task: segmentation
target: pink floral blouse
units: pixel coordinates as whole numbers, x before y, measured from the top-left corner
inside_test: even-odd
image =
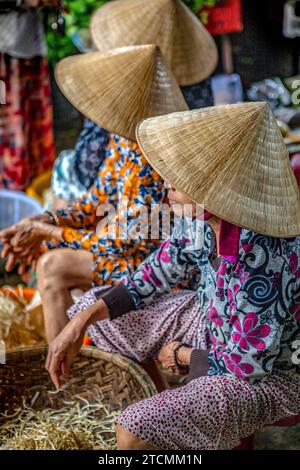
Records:
[[[232,262],[216,256],[215,236],[209,225],[205,223],[204,232],[204,243],[202,248],[191,250],[191,243],[186,232],[180,236],[174,234],[140,265],[133,275],[123,278],[122,282],[126,287],[136,308],[150,303],[154,297],[168,292],[189,274],[200,274],[198,289],[200,307],[207,317],[212,347],[209,353],[209,375],[222,374],[233,374],[254,384],[271,373],[300,373],[296,350],[300,345],[300,237],[289,239],[278,239],[254,233],[245,229],[240,229],[239,257],[237,261]],[[194,220],[191,224],[200,223]]]

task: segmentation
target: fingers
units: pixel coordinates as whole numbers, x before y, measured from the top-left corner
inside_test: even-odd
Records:
[[[24,275],[29,268],[30,268],[29,263],[27,260],[24,260],[24,261],[20,263],[18,269],[18,273],[20,276]]]
[[[45,367],[48,372],[53,383],[57,390],[59,390],[61,385],[61,383],[60,378],[62,374],[62,370],[61,366],[62,360],[60,356],[55,354],[51,350],[51,346],[50,346],[46,360]]]
[[[7,272],[11,272],[15,266],[16,260],[14,253],[10,252],[12,253],[9,253],[7,261],[5,267],[5,269]]]
[[[54,359],[53,358],[52,363],[50,366],[49,373],[52,381],[56,389],[59,390],[61,386],[61,383],[60,378],[62,374],[61,373],[61,365],[59,361]]]
[[[75,358],[68,354],[65,356],[63,363],[62,361],[62,366],[61,368],[63,377],[67,379],[70,377],[71,371],[71,367]]]
[[[26,246],[26,248],[18,246],[13,247],[10,245],[6,244],[3,248],[1,255],[4,257],[8,257],[5,268],[8,273],[13,269],[15,265],[17,260],[21,263],[18,268],[18,274],[23,275],[29,269],[32,262],[38,258],[39,252],[40,244],[33,243]]]
[[[1,257],[4,258],[6,258],[8,255],[11,250],[12,252],[12,248],[9,243],[4,243],[1,253]]]
[[[20,244],[28,242],[28,233],[24,232],[18,232],[11,238],[10,243],[13,247],[18,247]]]
[[[11,228],[5,229],[0,231],[0,239],[4,241],[8,241],[16,232],[13,228],[9,227]]]
[[[48,372],[50,366],[51,360],[51,356],[52,354],[49,348],[48,351],[45,363],[45,368]]]

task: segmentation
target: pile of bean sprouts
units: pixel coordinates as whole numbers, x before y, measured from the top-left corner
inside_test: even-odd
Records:
[[[31,406],[24,403],[22,407],[9,415],[5,413],[0,413],[0,450],[116,450],[116,440],[114,428],[114,420],[122,411],[112,411],[100,402],[92,404],[78,395],[74,401],[65,401],[63,406],[58,409],[47,408],[40,410],[36,410]]]

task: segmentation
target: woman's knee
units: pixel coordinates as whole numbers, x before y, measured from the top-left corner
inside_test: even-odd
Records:
[[[142,450],[153,449],[155,448],[151,446],[141,439],[137,437],[133,434],[127,429],[118,424],[116,426],[116,431],[118,450]]]
[[[63,261],[64,256],[63,253],[64,250],[60,250],[56,250],[48,251],[41,256],[38,262],[36,271],[37,277],[38,286],[41,291],[52,289],[56,286],[59,281],[60,288],[64,282],[66,272]]]
[[[135,445],[137,440],[137,438],[125,428],[118,424],[116,426],[116,432],[118,449],[121,450],[131,450],[135,449]]]
[[[92,254],[83,250],[59,249],[55,249],[47,252],[38,260],[37,273],[38,286],[41,291],[50,290],[60,290],[66,288],[85,287],[87,288],[91,286],[92,282],[92,264],[93,258]]]

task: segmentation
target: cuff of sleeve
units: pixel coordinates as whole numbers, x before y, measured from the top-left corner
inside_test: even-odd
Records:
[[[208,359],[209,351],[207,350],[202,350],[194,349],[192,352],[191,357],[189,373],[188,379],[187,383],[199,377],[208,375]]]
[[[130,294],[128,290],[124,284],[120,283],[120,284],[104,292],[100,290],[95,293],[96,297],[99,299],[103,299],[107,306],[109,311],[110,320],[113,320],[121,316],[130,311],[135,310],[135,305]]]

